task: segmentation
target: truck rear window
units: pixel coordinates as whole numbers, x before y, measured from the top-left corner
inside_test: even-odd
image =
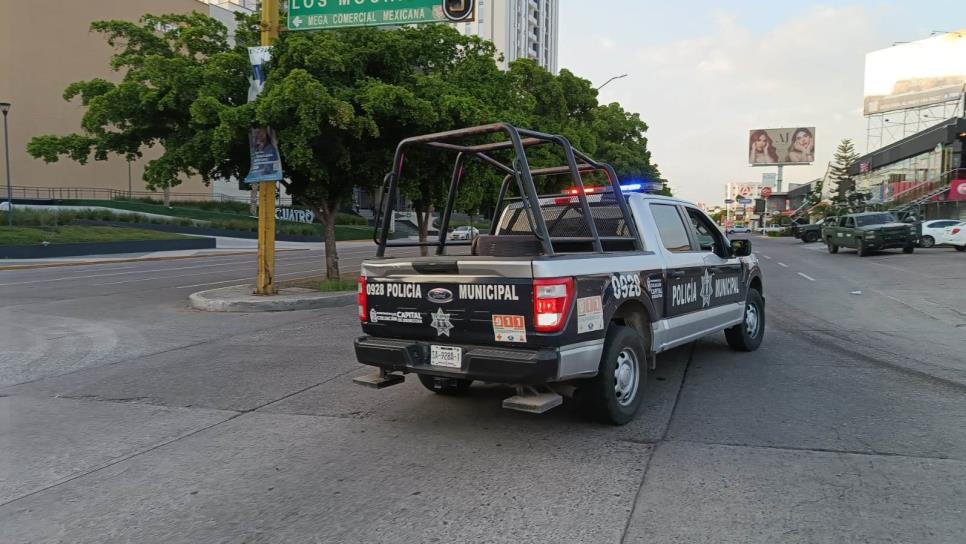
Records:
[[[578,199],[574,197],[542,201],[540,210],[548,229],[551,238],[579,238],[592,236],[590,232]],[[602,199],[598,197],[589,203],[592,217],[600,237],[617,237],[631,239],[631,233],[616,202],[612,199]],[[510,205],[503,215],[497,233],[499,235],[534,235],[526,213],[519,204]]]

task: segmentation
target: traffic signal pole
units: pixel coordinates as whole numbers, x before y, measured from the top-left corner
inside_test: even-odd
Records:
[[[275,270],[275,242],[276,226],[275,222],[276,204],[276,181],[260,183],[258,189],[259,204],[258,209],[258,259],[256,285],[256,295],[272,295],[277,294],[277,288],[274,282]],[[271,46],[273,41],[278,37],[279,29],[279,0],[262,0],[261,25],[261,46]]]

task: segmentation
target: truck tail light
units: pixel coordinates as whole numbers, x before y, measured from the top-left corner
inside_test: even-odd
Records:
[[[368,309],[367,306],[367,292],[366,294],[367,281],[365,276],[359,276],[358,283],[358,315],[361,322],[367,322]]]
[[[548,333],[559,332],[565,327],[574,298],[574,278],[537,279],[533,281],[533,314],[534,329],[538,332]]]

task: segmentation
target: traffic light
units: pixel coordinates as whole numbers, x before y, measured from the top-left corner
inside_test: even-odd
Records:
[[[475,16],[476,0],[443,0],[443,11],[446,18],[452,22],[470,22],[475,20]]]

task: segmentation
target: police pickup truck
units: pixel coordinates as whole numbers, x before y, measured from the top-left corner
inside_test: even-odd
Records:
[[[704,212],[686,201],[639,192],[644,183],[620,184],[613,169],[572,148],[564,138],[498,124],[407,139],[398,146],[393,171],[387,175],[377,222],[378,257],[364,261],[359,281],[358,312],[364,334],[354,341],[358,361],[378,368],[376,373],[354,379],[358,383],[380,388],[402,382],[405,374],[414,373],[425,387],[440,394],[463,394],[473,381],[507,384],[517,389],[503,404],[506,408],[541,413],[562,403],[562,395],[572,397],[600,420],[621,425],[634,418],[643,398],[648,370],[653,370],[656,354],[722,330],[731,348],[751,352],[759,347],[766,327],[761,272],[748,240],[728,240]],[[448,151],[457,154],[437,240],[421,242],[389,240],[389,220],[395,208],[404,162],[412,148]],[[504,175],[491,232],[466,242],[449,240],[445,233],[459,192],[472,162],[492,168]],[[550,148],[564,159],[563,167],[530,168],[527,151],[540,145]],[[423,257],[392,257],[386,254],[400,246],[432,247],[435,255]],[[539,196],[535,187],[553,187],[553,181],[568,188]],[[583,180],[597,176],[605,180],[602,185],[585,184]],[[466,143],[474,138],[484,143]]]

